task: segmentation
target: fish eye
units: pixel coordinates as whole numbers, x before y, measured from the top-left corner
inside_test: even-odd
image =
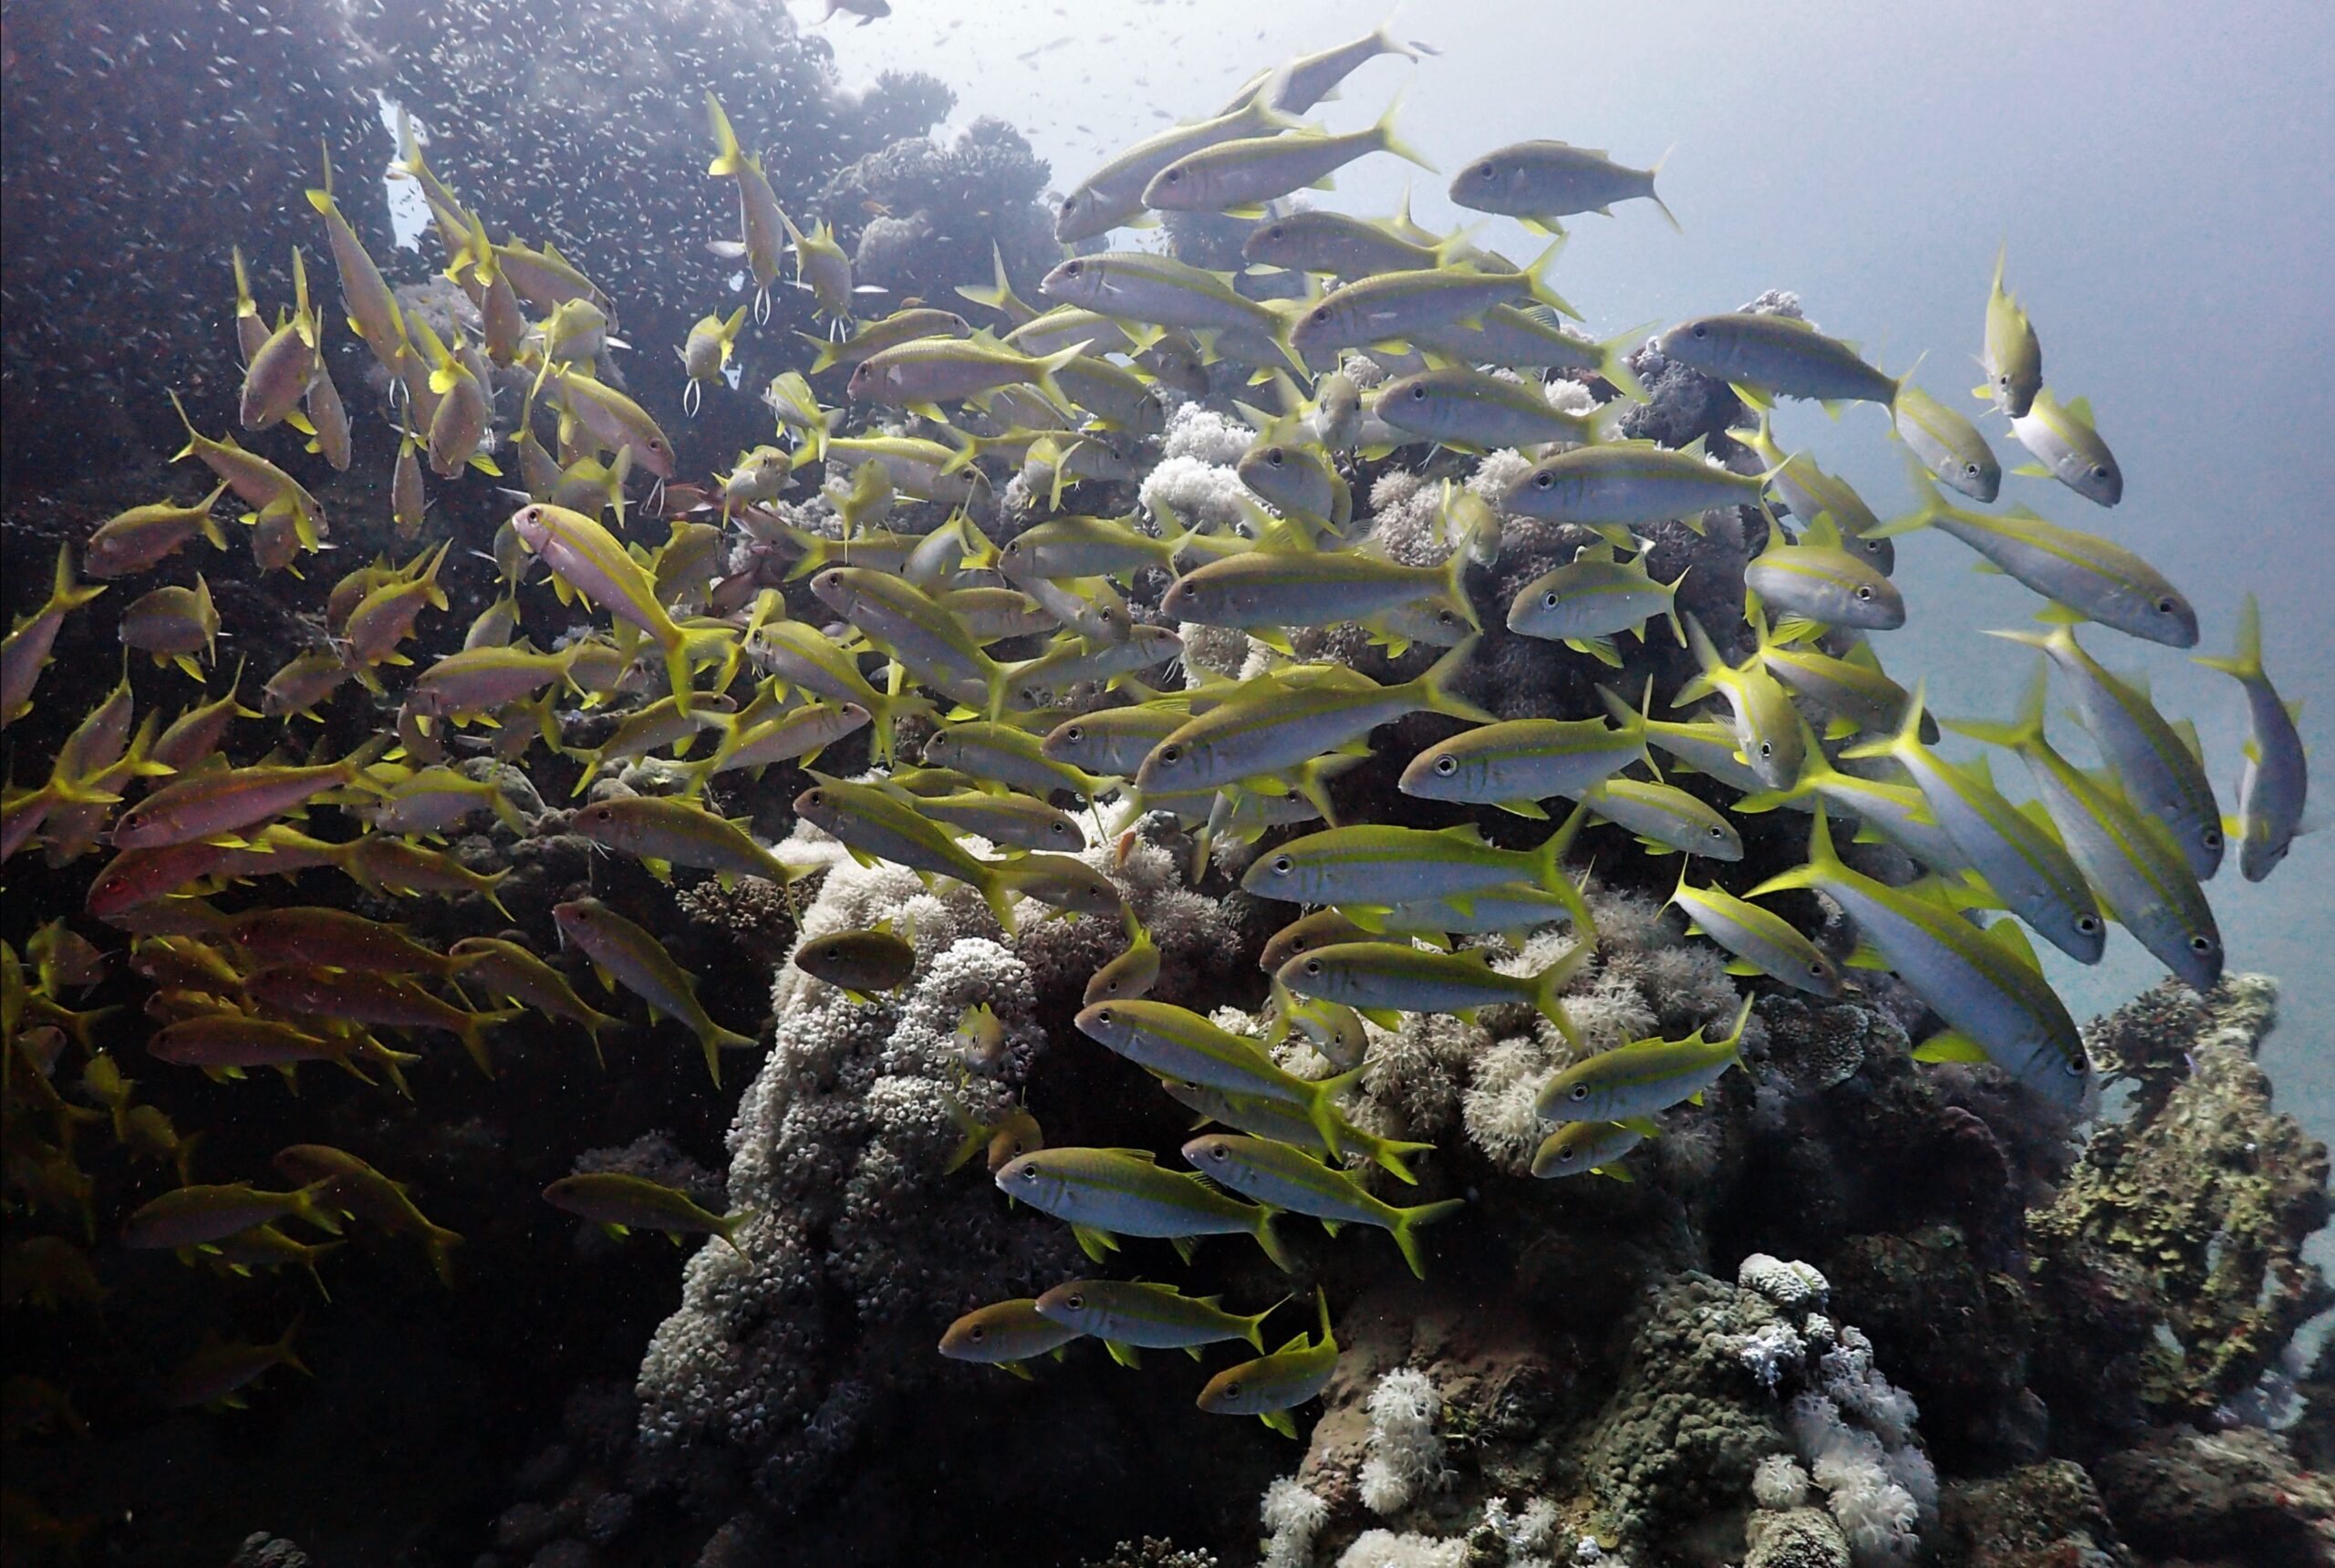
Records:
[[[1692,327],[1692,335],[1698,339],[1707,338],[1708,329],[1707,326],[1698,324]]]
[[[1857,598],[1861,601],[1870,601],[1873,597],[1873,592],[1869,585],[1860,585],[1854,591]]]
[[[2006,389],[2009,389],[2011,385],[2011,378],[2007,372],[1997,377],[1998,385]]]
[[[1062,269],[1065,275],[1072,276],[1078,275],[1082,270],[1082,264],[1074,261],[1065,264]]]
[[[1414,401],[1423,401],[1427,400],[1428,390],[1425,385],[1417,385],[1411,390],[1411,396]]]
[[[1544,471],[1534,474],[1533,483],[1537,489],[1546,490],[1551,488],[1556,481],[1553,473]]]
[[[1172,763],[1179,761],[1182,753],[1180,747],[1170,745],[1163,748],[1160,753],[1162,762]]]
[[[1573,1085],[1570,1092],[1570,1098],[1576,1102],[1584,1101],[1589,1097],[1590,1090],[1587,1084],[1582,1083]]]
[[[2194,936],[2190,939],[2189,945],[2193,951],[2201,954],[2210,953],[2214,949],[2215,944],[2212,939],[2201,933]]]
[[[808,798],[811,805],[824,805],[824,797],[820,791],[815,790],[810,793]]]
[[[2097,917],[2088,914],[2079,916],[2075,921],[2075,929],[2081,934],[2090,935],[2098,932],[2101,929],[2101,922]]]
[[[1446,754],[1436,759],[1433,765],[1434,771],[1438,776],[1448,777],[1457,773],[1458,763],[1455,757]]]
[[[1270,238],[1280,239],[1285,237],[1285,231],[1282,225],[1274,225],[1268,231]]]
[[[1113,1022],[1114,1015],[1109,1009],[1105,1008],[1097,1014],[1098,1022],[1107,1023]]]
[[[1293,871],[1293,862],[1291,857],[1284,855],[1276,857],[1272,864],[1272,868],[1276,874],[1286,875]]]
[[[2179,607],[2179,601],[2170,596],[2158,599],[2155,607],[2159,613],[2169,616],[2176,613]]]
[[[1759,744],[1759,753],[1763,758],[1773,756],[1774,748],[1771,742],[1762,741]]]
[[[2105,465],[2094,464],[2091,470],[2091,476],[2096,480],[2105,481],[2110,475],[2110,472]]]
[[[1827,973],[1827,966],[1821,961],[1811,962],[1809,969],[1811,976],[1821,977]]]
[[[1058,836],[1066,832],[1066,825],[1058,821],[1049,824],[1049,830]]]
[[[1964,471],[1967,475],[1976,476],[1980,471],[1980,465],[1975,462],[1965,462]]]
[[[1565,1163],[1570,1162],[1575,1158],[1578,1151],[1571,1148],[1563,1148],[1559,1151],[1557,1157],[1560,1163]]]
[[[1034,1183],[1039,1179],[1039,1171],[1035,1166],[1024,1167],[1022,1179],[1026,1182]]]
[[[1307,961],[1304,971],[1310,976],[1319,976],[1323,971],[1323,967],[1321,962],[1317,958]]]
[[[1458,617],[1448,608],[1437,612],[1437,621],[1439,625],[1448,626],[1454,623]]]
[[[2224,836],[2218,828],[2208,827],[2204,831],[2202,841],[2205,848],[2217,850],[2223,847],[2225,843]]]
[[[1221,1142],[1211,1146],[1208,1151],[1209,1158],[1220,1162],[1226,1159],[1229,1155],[1229,1150]]]
[[[1278,467],[1282,465],[1284,461],[1284,454],[1282,449],[1278,448],[1268,449],[1265,454],[1266,461],[1272,465]]]
[[[1183,171],[1179,169],[1170,169],[1165,172],[1165,179],[1170,183],[1178,182],[1181,180]]]
[[[1226,1386],[1224,1392],[1227,1397],[1232,1397],[1237,1398],[1241,1393],[1241,1386],[1238,1381]]]
[[[1084,1305],[1084,1298],[1083,1293],[1074,1293],[1066,1298],[1066,1304],[1074,1310],[1081,1309]]]
[[[1551,608],[1557,607],[1560,602],[1560,595],[1554,591],[1551,591],[1544,594],[1542,602],[1545,607]]]
[[[1084,736],[1083,726],[1073,725],[1065,733],[1067,739],[1074,742],[1082,740]]]
[[[1725,831],[1723,827],[1714,824],[1707,830],[1708,836],[1717,839],[1725,837]]]
[[[1312,315],[1311,319],[1318,323],[1327,324],[1331,317],[1331,312],[1328,306],[1324,306],[1317,308]]]
[[[2075,1061],[2070,1061],[2064,1064],[2064,1071],[2071,1077],[2081,1077],[2084,1069],[2081,1063]]]
[[[1487,162],[1479,166],[1478,172],[1480,177],[1486,179],[1492,179],[1496,174],[1496,165],[1490,162]]]
[[[976,1324],[969,1330],[968,1336],[972,1341],[979,1342],[984,1339],[986,1335],[986,1330],[984,1326]]]

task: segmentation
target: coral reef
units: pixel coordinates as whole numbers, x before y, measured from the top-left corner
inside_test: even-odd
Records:
[[[2079,1362],[2067,1366],[2071,1398],[2107,1354],[2137,1357],[2140,1397],[2153,1420],[2203,1420],[2254,1386],[2273,1365],[2299,1325],[2335,1301],[2319,1270],[2302,1257],[2303,1242],[2329,1220],[2329,1156],[2288,1115],[2271,1110],[2269,1083],[2255,1058],[2276,1018],[2277,983],[2263,975],[2232,975],[2209,997],[2168,981],[2136,999],[2093,1028],[2089,1040],[2104,1075],[2134,1085],[2131,1116],[2093,1134],[2058,1199],[2029,1217],[2038,1274],[2067,1329],[2077,1313],[2116,1332],[2077,1339]]]
[[[1001,1293],[1030,1293],[1074,1272],[1077,1252],[1065,1230],[1002,1212],[986,1181],[942,1168],[968,1126],[995,1121],[1028,1084],[1094,971],[1126,943],[1117,927],[1089,918],[1056,922],[1026,903],[1021,933],[1007,941],[973,892],[955,885],[935,893],[899,867],[859,867],[806,824],[783,853],[832,863],[800,926],[805,939],[889,919],[918,947],[918,976],[904,992],[865,1004],[792,967],[781,968],[773,996],[777,1046],[742,1103],[731,1136],[730,1201],[756,1211],[739,1237],[744,1261],[725,1247],[700,1249],[685,1274],[683,1307],[659,1330],[641,1370],[644,1440],[653,1453],[712,1443],[751,1458],[757,1489],[783,1508],[794,1507],[853,1448],[874,1405],[956,1373],[929,1354],[938,1324]],[[1096,850],[1086,857],[1113,877],[1162,950],[1162,988],[1189,988],[1230,935],[1218,909],[1178,886],[1167,851],[1137,839],[1125,857]],[[1005,1048],[986,1072],[970,1069],[951,1034],[973,1003],[987,1004],[1004,1026]]]

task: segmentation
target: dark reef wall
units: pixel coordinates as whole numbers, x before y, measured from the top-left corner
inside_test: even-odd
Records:
[[[235,384],[229,246],[244,247],[265,312],[289,295],[289,248],[323,257],[322,232],[300,192],[318,182],[320,143],[331,147],[343,206],[393,283],[418,282],[437,262],[394,251],[379,177],[393,153],[379,99],[400,102],[429,130],[431,163],[483,215],[493,237],[556,244],[620,302],[629,374],[648,400],[669,406],[681,382],[673,350],[700,315],[732,303],[732,265],[709,254],[705,242],[736,233],[735,196],[710,179],[703,93],[717,93],[792,217],[825,216],[853,246],[886,212],[913,227],[881,244],[883,281],[921,287],[948,303],[954,256],[986,257],[993,236],[1027,275],[1046,220],[1032,204],[1048,171],[1009,128],[979,128],[954,151],[921,140],[954,100],[931,77],[887,75],[864,94],[840,90],[824,38],[802,35],[782,0],[682,0],[649,6],[625,0],[379,0],[346,5],[241,0],[124,0],[98,6],[35,0],[9,7],[0,67],[5,139],[1,152],[0,407],[13,433],[5,452],[6,486],[52,483],[161,446],[177,428],[163,394],[175,386],[198,405]],[[698,429],[709,463],[766,437],[766,420],[751,400],[720,400]],[[336,315],[327,330],[349,358],[344,385],[361,424],[376,405],[354,382],[360,355]],[[811,329],[807,298],[781,289],[773,327]],[[763,379],[785,366],[765,347],[751,368]]]

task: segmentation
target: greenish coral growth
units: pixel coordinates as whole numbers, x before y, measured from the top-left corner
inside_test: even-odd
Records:
[[[2105,1081],[2134,1085],[2131,1113],[2096,1131],[2056,1201],[2029,1218],[2038,1271],[2078,1255],[2130,1282],[2159,1332],[2143,1356],[2143,1397],[2164,1418],[2201,1417],[2253,1386],[2304,1322],[2335,1300],[2320,1271],[2303,1258],[2304,1243],[2329,1218],[2329,1153],[2291,1117],[2271,1110],[2271,1085],[2255,1057],[2276,1022],[2278,985],[2270,977],[2242,973],[2204,996],[2171,981],[2144,993],[2096,1025],[2090,1046]]]
[[[1654,1294],[1624,1360],[1620,1386],[1581,1447],[1578,1462],[1584,1490],[1594,1502],[1598,1536],[1608,1541],[1642,1542],[1713,1516],[1740,1511],[1749,1501],[1752,1471],[1761,1459],[1793,1448],[1746,1366],[1741,1348],[1745,1337],[1783,1319],[1764,1298],[1690,1272],[1666,1282]]]

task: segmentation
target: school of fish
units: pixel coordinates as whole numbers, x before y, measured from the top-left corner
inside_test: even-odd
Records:
[[[957,1156],[1109,1264],[1122,1239],[1243,1235],[1290,1271],[1282,1216],[1381,1230],[1423,1278],[1422,1231],[1465,1204],[1388,1202],[1434,1146],[1376,1137],[1340,1103],[1402,1016],[1521,1003],[1577,1041],[1562,996],[1597,945],[1576,839],[1601,822],[1679,863],[1672,903],[1748,985],[1732,1023],[1577,1057],[1540,1089],[1538,1176],[1625,1175],[1629,1152],[1730,1072],[1762,994],[1849,992],[1857,967],[1893,971],[1942,1021],[1918,1058],[1990,1063],[2042,1102],[2081,1116],[2095,1091],[2078,1027],[2039,967],[2029,934],[2092,964],[2118,925],[2177,978],[2210,988],[2225,960],[2205,886],[2232,847],[2245,880],[2268,877],[2304,826],[2308,764],[2248,603],[2230,655],[2199,658],[2242,687],[2251,738],[2227,803],[2188,731],[2101,661],[2115,635],[2187,650],[2202,635],[2189,601],[2131,550],[1999,498],[2021,476],[2113,508],[2124,481],[2085,398],[2056,392],[1999,258],[1977,336],[1978,400],[2033,461],[2007,473],[1979,421],[1790,316],[1720,312],[1660,331],[1659,352],[1737,389],[1749,467],[1615,435],[1616,416],[1645,395],[1625,358],[1645,333],[1583,336],[1547,277],[1558,244],[1520,266],[1455,234],[1289,202],[1352,161],[1385,154],[1432,169],[1386,114],[1362,132],[1328,135],[1302,119],[1364,62],[1434,53],[1380,32],[1259,74],[1226,105],[1134,144],[1069,190],[1056,222],[1066,253],[1024,301],[1002,268],[954,302],[901,301],[879,314],[826,222],[798,222],[710,94],[708,171],[750,298],[709,309],[677,351],[690,414],[768,353],[773,438],[709,477],[687,474],[659,419],[617,385],[617,305],[572,262],[467,208],[408,132],[400,159],[481,325],[447,339],[401,306],[321,174],[314,206],[339,307],[296,252],[292,306],[269,326],[234,255],[240,433],[186,425],[183,449],[216,487],[127,510],[57,556],[50,591],[0,648],[0,723],[32,712],[61,626],[118,610],[122,680],[4,800],[0,855],[90,866],[85,910],[0,953],[8,1201],[78,1230],[14,1249],[9,1271],[55,1300],[94,1297],[88,1247],[163,1249],[213,1270],[319,1269],[354,1231],[407,1236],[451,1286],[458,1237],[358,1154],[297,1143],[242,1180],[197,1181],[198,1140],[140,1091],[140,1077],[330,1067],[410,1096],[441,1035],[492,1076],[495,1031],[529,1013],[571,1023],[597,1049],[626,995],[693,1035],[712,1083],[757,1040],[715,1017],[653,929],[597,898],[558,904],[541,952],[507,939],[496,883],[438,846],[478,812],[519,820],[489,757],[562,799],[625,763],[660,758],[669,791],[579,800],[572,831],[651,870],[794,882],[793,867],[708,797],[775,786],[854,856],[975,888],[1007,933],[1038,910],[1124,928],[1061,1049],[1122,1056],[1201,1118],[1179,1151],[1049,1146],[1029,1113],[967,1128]],[[980,1308],[947,1326],[940,1354],[1012,1370],[1086,1336],[1131,1366],[1142,1350],[1247,1345],[1197,1401],[1287,1431],[1337,1364],[1330,1314],[1268,1353],[1265,1319],[1156,1282],[1096,1277]],[[220,672],[223,618],[193,555],[230,547],[226,496],[263,572],[317,573],[335,528],[298,470],[354,461],[332,341],[344,321],[387,379],[397,440],[386,521],[411,550],[333,577],[320,610],[330,640],[273,670]],[[1157,812],[1212,846],[1262,838],[1239,885],[1290,917],[1261,957],[1273,999],[1250,1032],[1149,996],[1160,955],[1110,877],[1075,857]],[[1917,610],[1891,577],[1897,538],[1946,533],[2039,597],[2036,682],[2016,715],[1933,722],[1921,684],[1887,675],[1877,644]],[[1460,693],[1484,628],[1468,577],[1498,558],[1501,514],[1579,525],[1579,556],[1516,596],[1504,627],[1599,665],[1606,712],[1502,722]],[[1174,400],[1230,400],[1220,362],[1255,424],[1245,523],[1211,533],[1172,514],[1081,513],[1077,493],[1135,477]],[[1660,202],[1652,171],[1554,140],[1479,151],[1449,179],[1455,204],[1558,237],[1577,215]],[[1362,464],[1441,450],[1528,458],[1504,498],[1445,489],[1446,562],[1405,566],[1364,541]],[[1646,529],[1739,506],[1771,524],[1748,573],[1740,661],[1645,568]],[[1373,731],[1418,711],[1446,716],[1450,732],[1399,764],[1402,795],[1551,823],[1535,847],[1500,848],[1478,829],[1339,820],[1330,784],[1374,756]],[[1904,453],[1917,501],[1893,522],[1771,434],[1781,399],[1873,405]],[[603,1172],[554,1182],[545,1201],[591,1224],[753,1244],[751,1221],[644,1179]],[[469,898],[499,918],[441,950],[343,909],[271,902],[272,880],[309,871],[398,898]],[[914,934],[884,926],[802,942],[793,963],[866,1002],[915,976]],[[305,1371],[286,1334],[274,1345],[208,1345],[171,1380],[171,1404],[236,1405],[273,1368]],[[1244,275],[1193,268],[1121,234],[1170,212],[1251,220]],[[1350,624],[1433,658],[1407,680],[1295,659],[1290,631]],[[1725,887],[1744,817],[1789,805],[1806,814],[1806,862],[1745,889]],[[83,1165],[102,1137],[176,1182],[101,1231]],[[515,503],[493,541],[430,540],[432,486],[503,482]],[[1690,650],[1699,674],[1668,699],[1620,684],[1628,646],[1658,634]],[[1272,655],[1240,680],[1181,670],[1193,628],[1240,630]],[[1762,899],[1811,888],[1847,914],[1859,946],[1830,954]],[[378,734],[345,755],[314,754],[297,726],[337,701],[368,705]],[[136,1031],[74,1002],[117,960],[151,985]],[[831,329],[808,348],[757,333],[782,287],[804,289]],[[1019,473],[1044,514],[993,540],[974,502]],[[1903,848],[1920,877],[1890,886],[1843,863],[1844,834]],[[457,639],[446,620],[450,574],[493,571],[501,592]],[[1942,729],[2021,760],[2036,799],[2015,805],[1980,757],[1949,758]],[[2102,766],[2071,763],[2046,734],[2045,691],[2068,698]],[[1569,926],[1572,946],[1539,973],[1515,973],[1499,942]],[[193,680],[184,697],[139,711],[130,656]],[[995,1061],[1000,1025],[977,1006],[958,1031],[968,1072]],[[564,703],[620,715],[603,744],[565,743]],[[841,526],[819,535],[776,504],[823,493]],[[828,749],[866,747],[865,771],[810,772]],[[1297,298],[1256,298],[1243,285],[1272,274],[1302,281]],[[556,638],[576,604],[594,629]]]

